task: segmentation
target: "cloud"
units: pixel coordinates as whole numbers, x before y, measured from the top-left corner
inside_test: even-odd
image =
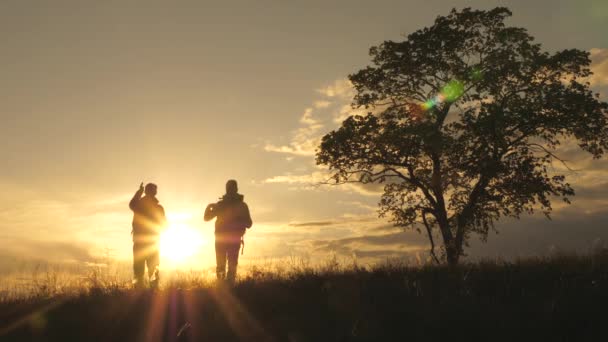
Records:
[[[334,127],[338,126],[347,118],[352,115],[364,115],[368,113],[370,109],[360,108],[353,108],[351,103],[356,93],[354,86],[348,79],[338,79],[332,84],[317,90],[317,92],[328,98],[332,98],[334,106],[329,114]]]
[[[299,156],[310,157],[315,155],[316,149],[319,146],[322,136],[330,130],[336,128],[349,114],[352,110],[350,103],[354,95],[354,89],[351,82],[345,79],[341,79],[335,81],[331,84],[317,90],[322,98],[314,100],[312,106],[305,109],[299,120],[300,127],[293,131],[291,135],[290,140],[287,144],[279,145],[272,143],[268,143],[264,146],[264,150],[268,152],[283,153]]]
[[[290,143],[287,145],[281,145],[279,146],[269,143],[264,146],[265,151],[271,152],[291,154],[297,156],[314,156],[316,149],[320,142],[321,136],[320,131],[324,128],[324,124],[319,120],[314,117],[314,107],[306,108],[299,121],[302,126],[293,132]]]
[[[352,99],[355,93],[353,85],[348,79],[338,79],[331,84],[321,88],[316,91],[326,97],[333,98],[345,98]]]
[[[589,80],[592,86],[604,86],[608,85],[608,48],[592,48],[590,51],[590,57],[592,61],[591,66],[591,70],[593,73]]]
[[[307,187],[314,187],[319,185],[317,184],[327,181],[329,177],[328,175],[322,172],[312,172],[314,173],[295,175],[289,173],[284,175],[275,176],[265,179],[263,183],[274,183],[297,184],[304,185]]]
[[[4,245],[1,253],[3,257],[27,259],[31,260],[52,261],[81,262],[92,262],[96,260],[92,252],[95,249],[89,244],[78,242],[54,241],[44,241],[22,238],[15,238],[5,237],[3,239]]]
[[[385,234],[373,235],[366,235],[329,240],[317,240],[309,242],[315,252],[332,253],[340,257],[354,257],[362,261],[371,263],[378,262],[384,259],[392,258],[409,259],[417,253],[426,253],[428,250],[428,242],[418,234],[413,232],[400,231]]]
[[[96,255],[100,254],[104,246],[113,246],[113,256],[122,258],[130,256],[130,227],[131,215],[126,208],[130,194],[110,194],[102,199],[85,194],[55,196],[22,186],[8,184],[0,195],[0,229],[6,235],[0,240],[4,254],[26,259],[39,257],[49,262],[70,260],[88,262]]]
[[[349,115],[365,115],[369,110],[363,108],[355,109],[350,105],[355,94],[355,90],[352,83],[346,79],[339,79],[328,85],[316,90],[322,97],[314,101],[312,106],[305,109],[299,120],[300,127],[293,132],[289,144],[281,145],[267,143],[264,148],[268,152],[283,153],[292,155],[287,158],[287,162],[294,162],[293,156],[305,157],[310,158],[314,156],[323,136],[332,129],[338,128]],[[383,185],[375,184],[360,184],[356,183],[342,184],[336,187],[318,186],[322,183],[330,185],[331,174],[325,167],[310,167],[312,160],[309,159],[305,168],[308,172],[299,174],[287,173],[267,178],[261,183],[285,184],[290,185],[290,190],[321,190],[334,189],[369,196],[379,196],[383,190]]]
[[[594,211],[608,205],[608,182],[605,181],[608,174],[608,158],[595,159],[588,153],[580,149],[575,139],[568,138],[563,140],[559,147],[556,149],[555,154],[567,162],[568,168],[559,161],[554,162],[550,170],[550,174],[558,174],[566,176],[566,181],[572,186],[575,191],[575,196],[571,197],[572,205],[569,205],[556,198],[553,202],[554,213],[567,208],[580,208],[581,212],[585,212]]]
[[[429,260],[429,245],[426,234],[393,226],[391,223],[378,219],[372,214],[350,218],[341,218],[304,222],[294,222],[287,224],[279,224],[273,229],[258,229],[250,251],[257,258],[271,257],[275,258],[292,257],[307,257],[314,263],[321,263],[334,255],[343,260],[354,258],[363,263],[370,264],[394,258],[406,261]],[[555,249],[568,252],[587,253],[599,245],[607,246],[608,232],[605,228],[605,223],[608,219],[608,211],[606,206],[588,205],[573,205],[559,209],[550,221],[540,214],[522,216],[522,220],[506,219],[499,221],[496,227],[498,234],[490,232],[487,243],[480,241],[476,235],[472,236],[469,247],[465,250],[468,256],[464,260],[474,261],[479,259],[500,257],[509,260],[519,257],[524,257],[548,255]],[[593,194],[585,192],[581,196],[602,198],[608,191],[607,186]],[[442,240],[437,236],[435,242],[439,246]]]
[[[314,222],[294,223],[290,223],[289,226],[294,227],[311,227],[328,226],[333,225],[336,223],[333,221],[316,221],[318,222]]]
[[[570,253],[589,253],[599,241],[608,241],[608,232],[605,228],[608,217],[608,211],[604,207],[587,214],[576,207],[570,207],[564,209],[555,215],[552,220],[548,220],[541,215],[527,216],[519,220],[509,219],[502,221],[497,226],[498,234],[489,234],[487,243],[482,242],[475,238],[471,242],[471,247],[468,251],[469,257],[473,259],[479,258],[496,257],[511,259],[519,257],[524,257],[548,255],[554,248]]]
[[[333,189],[369,196],[379,196],[382,192],[384,186],[376,184],[359,184],[355,183],[345,184],[335,187],[325,186],[321,187],[320,184],[330,184],[331,174],[325,167],[311,167],[313,160],[307,158],[313,158],[324,135],[331,130],[338,128],[344,119],[351,115],[365,115],[366,109],[353,109],[350,104],[355,94],[355,90],[351,82],[346,79],[339,79],[328,85],[316,90],[322,97],[313,101],[313,105],[305,109],[299,120],[300,127],[292,132],[289,143],[281,145],[268,142],[263,149],[268,152],[290,154],[285,160],[293,164],[297,162],[293,157],[302,157],[299,162],[307,162],[304,166],[306,172],[298,174],[287,173],[266,178],[262,183],[269,184],[284,184],[289,185],[291,190],[318,190],[325,191]]]
[[[572,172],[559,163],[553,165],[553,172],[566,174],[576,193],[570,206],[556,197],[553,202],[552,222],[539,215],[523,216],[521,220],[504,219],[497,223],[498,236],[490,233],[487,244],[473,238],[467,252],[470,260],[500,255],[509,260],[516,257],[547,254],[551,246],[566,250],[584,251],[598,241],[608,241],[608,237],[603,228],[608,217],[608,184],[606,180],[608,163],[606,159],[595,160],[587,153],[583,152],[574,140],[568,139],[561,144],[557,154],[568,160],[570,167],[580,171]],[[345,215],[340,218],[314,218],[309,222],[293,222],[286,224],[282,229],[268,236],[282,256],[297,253],[320,258],[332,254],[347,258],[354,256],[367,262],[377,262],[387,258],[408,258],[414,254],[428,256],[428,243],[426,234],[419,234],[413,231],[404,232],[399,228],[376,218],[376,207],[354,198],[351,204],[341,203],[366,211],[365,215]],[[337,128],[348,115],[365,114],[363,110],[355,110],[350,106],[355,91],[347,80],[338,80],[316,91],[320,95],[300,117],[298,123],[300,127],[291,135],[289,144],[277,147],[281,152],[308,157],[295,160],[300,163],[314,155],[314,149],[326,131]],[[334,189],[377,198],[383,192],[383,184],[349,184],[337,186],[319,186],[319,183],[327,181],[330,175],[326,169],[308,165],[304,172],[276,175],[263,180],[262,184],[283,184],[297,190],[327,191]],[[591,49],[593,75],[590,81],[595,90],[601,92],[608,88],[608,49]],[[304,140],[311,142],[305,148]],[[438,235],[435,243],[441,244]],[[310,128],[320,126],[315,130]]]
[[[291,154],[297,156],[314,156],[315,152],[313,148],[317,146],[314,142],[310,141],[311,142],[305,142],[302,144],[294,144],[278,146],[271,144],[266,144],[264,148],[267,152],[271,152]],[[293,160],[292,158],[287,161]]]
[[[569,253],[588,253],[601,246],[608,246],[608,232],[605,228],[605,223],[608,219],[608,210],[593,210],[586,213],[579,208],[571,207],[562,210],[550,220],[541,215],[524,216],[521,220],[507,219],[500,221],[496,227],[498,234],[490,232],[487,242],[481,242],[477,236],[472,236],[469,247],[464,250],[467,255],[464,260],[473,261],[486,258],[500,258],[510,260],[520,257],[527,257],[548,255],[557,250]],[[376,263],[388,258],[410,259],[414,256],[428,259],[429,244],[425,234],[420,234],[410,230],[404,231],[389,224],[380,225],[368,224],[366,228],[357,229],[355,234],[363,232],[363,235],[341,237],[333,239],[317,239],[301,242],[310,245],[311,254],[327,255],[332,254],[348,258],[353,256],[366,263]],[[436,236],[435,242],[440,246],[440,238]]]
[[[319,100],[321,101],[315,101],[314,103],[314,107],[317,108],[325,108],[329,107],[332,103],[332,102],[324,100]]]
[[[317,127],[321,129],[322,125],[320,125],[319,121],[313,118],[312,114],[313,110],[312,108],[307,108],[302,116],[299,122],[310,127]]]
[[[306,222],[293,222],[289,224],[289,227],[295,227],[293,228],[304,227],[349,227],[351,230],[356,231],[363,225],[365,230],[370,229],[369,224],[377,225],[379,221],[377,217],[373,214],[368,213],[363,215],[345,214],[340,218],[337,218],[333,220],[314,221]],[[384,224],[379,227],[385,227]]]
[[[370,183],[366,184],[360,183],[349,183],[336,186],[339,187],[344,188],[344,190],[360,194],[361,195],[379,197],[384,191],[384,184]]]
[[[374,212],[377,210],[377,206],[372,206],[368,204],[364,203],[360,201],[338,201],[338,205],[339,204],[347,205],[359,208],[367,211]]]
[[[309,173],[296,175],[289,173],[283,175],[275,176],[265,179],[262,183],[271,184],[285,184],[292,185],[292,190],[313,190],[322,191],[337,190],[354,193],[366,196],[378,196],[383,193],[384,185],[382,184],[367,184],[357,183],[337,184],[331,183],[331,174],[326,171],[316,171]]]
[[[369,263],[380,261],[388,257],[407,256],[407,249],[411,247],[408,241],[417,234],[413,232],[405,232],[401,229],[393,227],[390,223],[376,217],[375,213],[368,213],[361,215],[351,215],[329,219],[322,219],[311,221],[283,223],[259,224],[256,228],[255,234],[247,235],[248,245],[253,246],[246,255],[247,260],[266,260],[270,258],[274,260],[285,258],[294,259],[304,258],[315,264],[321,264],[335,255],[344,258],[351,259],[355,254],[359,261]],[[421,246],[426,242],[422,239]],[[401,234],[406,234],[403,240]],[[397,235],[383,237],[392,234]]]
[[[336,124],[340,124],[349,117],[358,115],[363,116],[370,112],[370,110],[369,109],[361,108],[354,108],[349,104],[344,104],[333,116],[333,122]]]
[[[398,248],[403,249],[403,246],[414,246],[410,248],[418,249],[422,246],[412,243],[412,233],[402,231],[400,232],[377,235],[367,235],[331,240],[317,240],[312,242],[313,246],[324,249],[333,249],[339,247],[348,246],[373,247],[379,247],[387,248],[390,246],[398,246]],[[424,244],[424,241],[418,241],[423,244]]]

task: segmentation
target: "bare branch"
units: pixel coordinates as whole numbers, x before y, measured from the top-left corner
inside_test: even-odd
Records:
[[[581,171],[579,170],[573,169],[568,165],[566,160],[561,158],[553,153],[543,146],[539,144],[535,143],[530,143],[529,146],[532,146],[540,148],[541,150],[560,162],[567,170],[572,172]]]

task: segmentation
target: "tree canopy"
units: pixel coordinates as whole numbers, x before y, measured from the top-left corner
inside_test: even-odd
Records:
[[[559,155],[559,144],[572,141],[595,158],[601,157],[608,146],[608,105],[592,92],[586,78],[591,75],[589,53],[573,48],[551,53],[542,50],[524,28],[506,26],[505,21],[512,13],[505,7],[486,11],[467,9],[436,18],[433,25],[414,32],[403,41],[387,41],[370,49],[373,64],[349,76],[356,91],[352,108],[366,108],[369,114],[349,116],[339,128],[324,136],[316,155],[317,164],[328,166],[335,182],[384,183],[384,192],[379,203],[381,216],[388,215],[397,226],[426,230],[431,244],[431,252],[436,260],[434,236],[441,237],[442,258],[454,265],[464,253],[467,240],[475,233],[484,238],[502,216],[516,217],[539,210],[549,216],[552,200],[569,198],[575,194],[563,173],[553,166],[564,161]]]

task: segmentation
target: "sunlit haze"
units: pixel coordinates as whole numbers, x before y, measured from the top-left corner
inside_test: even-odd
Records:
[[[173,215],[169,214],[171,224],[160,234],[161,264],[170,267],[175,267],[203,265],[211,264],[215,261],[206,252],[213,247],[202,234],[200,229],[195,228],[192,224],[189,215]]]
[[[399,40],[456,7],[493,8],[505,1],[308,1],[297,4],[283,1],[200,2],[160,3],[50,1],[35,3],[9,0],[0,2],[0,115],[2,119],[0,126],[0,235],[2,266],[24,260],[94,263],[107,255],[118,261],[132,260],[131,219],[128,203],[142,181],[158,183],[158,198],[168,214],[169,225],[161,238],[161,268],[186,269],[212,266],[214,262],[214,222],[203,222],[204,207],[224,194],[225,180],[236,179],[252,214],[253,227],[247,231],[241,263],[292,258],[319,260],[334,257],[372,263],[390,258],[428,257],[426,236],[396,228],[376,214],[381,187],[317,186],[326,175],[313,159],[321,136],[334,129],[353,111],[349,106],[354,92],[346,77],[369,64],[368,48],[387,40]],[[500,234],[490,233],[487,245],[474,239],[467,258],[543,255],[556,249],[585,251],[608,242],[608,171],[605,159],[595,161],[566,143],[562,151],[578,172],[569,176],[577,192],[570,207],[557,201],[552,222],[539,215],[499,222]],[[608,94],[608,7],[600,0],[566,1],[509,1],[513,15],[508,24],[525,27],[548,52],[571,47],[590,52],[593,60],[591,86],[606,101]]]

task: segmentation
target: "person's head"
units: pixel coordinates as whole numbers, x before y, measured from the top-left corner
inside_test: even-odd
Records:
[[[145,194],[148,196],[156,196],[157,192],[157,185],[152,183],[148,183],[145,187]]]
[[[226,184],[226,194],[235,194],[238,192],[238,188],[237,181],[235,180],[228,180]]]

